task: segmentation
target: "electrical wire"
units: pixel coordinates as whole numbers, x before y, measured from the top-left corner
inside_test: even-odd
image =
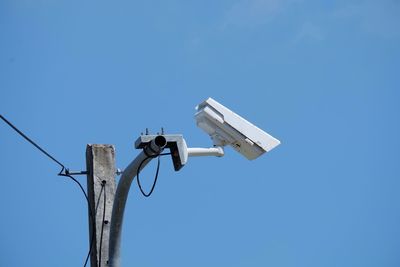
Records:
[[[88,262],[93,248],[94,240],[95,234],[94,236],[95,220],[94,215],[91,207],[89,201],[89,199],[80,182],[75,179],[75,178],[68,174],[64,174],[60,173],[57,175],[67,177],[73,180],[78,185],[85,197],[89,208],[89,215],[93,223],[92,230],[90,234],[91,235],[89,247],[89,250],[85,259],[85,261],[83,267],[86,267]]]
[[[96,201],[97,205],[96,205],[94,214],[96,217],[98,209],[98,208],[100,204],[100,199],[102,196],[105,189],[104,186],[105,182],[103,179],[102,184],[102,185]],[[94,229],[92,232],[93,234],[91,238],[92,241],[91,242],[92,245],[90,249],[87,257],[85,263],[85,267],[87,263],[87,262],[94,244],[94,236],[95,238]],[[105,215],[105,209],[103,209],[103,218]],[[103,233],[101,233],[101,240],[103,237]],[[101,266],[99,262],[98,266]],[[104,197],[105,199],[105,196]],[[95,228],[95,225],[94,226]]]
[[[99,267],[101,267],[102,255],[102,246],[104,230],[105,219],[106,207],[106,192],[105,187],[106,181],[104,180],[102,181],[103,197],[103,214],[102,223],[100,239],[99,250]]]
[[[68,177],[69,178],[77,184],[82,192],[83,193],[88,205],[89,209],[89,215],[94,225],[94,215],[90,205],[88,196],[80,182],[70,175],[68,169],[65,167],[66,166],[56,159],[41,147],[35,142],[26,135],[2,115],[0,113],[0,118],[21,136],[35,147],[50,159],[56,163],[62,168],[58,174],[58,176]],[[89,258],[91,253],[94,239],[94,233],[93,235],[94,228],[94,226],[91,234],[90,248],[84,264],[84,267],[86,267]]]
[[[147,157],[141,162],[137,171],[137,183],[140,190],[143,196],[148,197],[152,194],[156,184],[158,177],[160,162],[160,158],[158,155],[157,160],[158,158],[157,168],[153,184],[149,193],[144,192],[144,191],[142,188],[140,181],[140,175],[139,177],[140,170],[145,161],[151,158],[152,157]]]
[[[19,134],[24,138],[38,149],[44,154],[55,162],[62,167],[61,173],[65,170],[65,166],[52,156],[38,145],[28,137],[16,127],[4,117],[1,115],[0,114],[0,118],[12,128]]]
[[[158,177],[160,165],[160,156],[170,155],[172,153],[162,153],[164,154],[160,154],[157,156],[147,156],[139,165],[137,172],[137,183],[141,193],[142,193],[143,196],[148,197],[152,194],[156,185]],[[149,192],[149,193],[144,192],[143,188],[142,188],[140,180],[140,176],[139,176],[142,165],[149,159],[152,158],[154,158],[157,157],[157,167],[155,176],[153,184]]]
[[[30,143],[50,159],[56,163],[62,168],[58,174],[58,176],[68,177],[78,185],[84,196],[87,202],[89,209],[89,216],[93,223],[92,230],[90,234],[91,236],[89,252],[88,253],[84,263],[84,267],[86,267],[93,248],[94,241],[95,221],[94,214],[87,194],[82,185],[79,181],[69,174],[69,170],[61,162],[56,159],[36,143],[21,131],[3,116],[0,114],[0,118],[7,124],[27,141]],[[162,153],[157,156],[157,168],[153,184],[149,192],[149,193],[144,192],[140,182],[140,178],[139,176],[140,170],[145,161],[151,158],[155,158],[152,156],[147,156],[140,164],[137,173],[137,183],[141,192],[145,197],[149,197],[153,192],[155,188],[157,181],[159,172],[160,164],[160,156],[170,155],[172,153]],[[99,262],[99,266],[101,266],[101,255],[102,245],[104,230],[105,214],[106,206],[106,193],[104,187],[106,183],[102,183],[102,191],[104,199],[103,208],[103,217],[100,240]],[[96,208],[96,214],[97,212],[97,206]]]

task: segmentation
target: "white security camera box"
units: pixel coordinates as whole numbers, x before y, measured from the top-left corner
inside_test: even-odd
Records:
[[[280,141],[259,128],[224,106],[211,98],[209,98],[196,107],[197,111],[195,115],[196,121],[198,126],[210,135],[214,142],[214,145],[219,146],[231,145],[236,150],[249,159],[254,159],[271,150],[275,147],[280,144]]]

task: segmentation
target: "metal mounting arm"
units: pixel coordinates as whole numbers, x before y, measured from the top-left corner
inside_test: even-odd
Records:
[[[129,165],[123,172],[119,181],[116,192],[112,212],[110,233],[109,248],[109,258],[108,265],[111,267],[120,267],[120,259],[121,237],[124,211],[131,184],[135,176],[137,175],[139,166],[143,169],[153,158],[159,156],[165,147],[170,149],[175,170],[178,171],[186,164],[188,157],[197,156],[213,156],[222,157],[224,153],[223,147],[201,148],[187,148],[186,142],[181,135],[141,135],[135,143],[135,147],[143,150]]]
[[[215,156],[220,157],[224,156],[224,151],[223,147],[217,146],[219,147],[205,148],[187,148],[187,153],[189,157],[196,156]]]
[[[164,136],[158,136],[153,139],[144,147],[142,151],[129,165],[123,172],[118,184],[115,196],[112,213],[111,222],[109,246],[109,261],[108,263],[110,267],[120,267],[120,256],[121,238],[123,219],[125,206],[131,184],[135,176],[137,175],[140,164],[142,169],[155,157],[161,153],[166,145],[167,142]]]

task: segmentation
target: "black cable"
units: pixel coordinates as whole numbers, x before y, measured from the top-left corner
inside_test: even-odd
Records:
[[[91,230],[90,248],[85,261],[84,267],[86,267],[87,264],[93,248],[94,244],[94,240],[95,236],[94,231],[95,233],[95,229],[93,228],[92,231]],[[97,211],[100,203],[100,199],[102,195],[104,190],[104,186],[102,185],[101,189],[98,195],[97,201],[96,202],[97,204],[95,208],[94,215],[95,216],[97,215]],[[95,227],[95,223],[93,223],[93,226],[94,228]],[[92,216],[91,220],[93,218]],[[100,266],[100,265],[101,264],[97,265]]]
[[[98,195],[97,201],[96,202],[97,204],[95,208],[95,213],[93,214],[97,215],[97,211],[100,203],[100,199],[103,193],[104,187],[102,186]]]
[[[78,185],[84,195],[88,205],[89,209],[89,215],[94,225],[94,217],[93,212],[90,205],[88,197],[83,187],[80,182],[70,175],[69,176],[68,170],[61,162],[56,159],[46,151],[27,136],[9,121],[3,116],[0,113],[0,118],[6,123],[14,130],[26,140],[34,146],[49,158],[56,163],[62,168],[58,174],[58,176],[62,176],[70,178],[73,181]],[[92,237],[90,243],[90,248],[84,264],[84,267],[86,267],[89,258],[91,253],[94,239],[93,236],[94,238],[93,230],[94,232],[94,226],[91,234]]]
[[[69,178],[75,182],[79,187],[84,195],[86,200],[88,203],[89,205],[89,200],[87,195],[81,183],[73,177],[71,175],[67,174],[63,174],[63,173],[57,175],[67,177]],[[91,210],[90,213],[92,213]]]
[[[0,114],[0,118],[5,122],[19,134],[24,138],[38,149],[48,157],[62,167],[62,169],[60,173],[65,169],[65,166],[57,160],[47,152],[38,145],[17,128],[14,125],[1,115]]]
[[[103,214],[102,223],[100,239],[99,250],[99,266],[101,267],[102,255],[102,246],[104,230],[105,217],[106,209],[106,192],[105,187],[106,181],[104,180],[102,181],[103,195]]]
[[[73,177],[71,175],[65,174],[60,173],[59,176],[63,176],[68,177],[78,184],[78,185],[85,197],[89,208],[89,216],[90,216],[93,223],[92,230],[90,234],[91,235],[90,242],[89,246],[90,246],[89,250],[87,255],[83,266],[86,267],[93,247],[94,241],[95,234],[94,236],[95,226],[95,220],[93,212],[89,202],[88,196],[87,195],[83,188],[83,187],[79,181],[78,181]]]
[[[87,264],[90,256],[93,249],[94,243],[95,234],[95,230],[96,224],[95,226],[94,216],[98,215],[97,214],[98,207],[100,202],[100,198],[103,192],[104,188],[102,185],[96,204],[97,202],[97,204],[95,208],[94,214],[95,215],[91,216],[92,223],[93,222],[90,240],[90,247],[87,256],[85,260],[84,267],[86,267]]]
[[[139,165],[139,167],[137,171],[137,183],[140,190],[143,196],[148,197],[152,194],[156,185],[158,177],[160,165],[160,156],[170,155],[172,153],[162,153],[164,154],[160,154],[157,156],[147,156]],[[155,158],[153,157],[157,157],[157,159],[158,159],[156,172],[153,184],[149,193],[144,192],[140,182],[140,176],[139,176],[141,168],[145,161],[151,158]]]

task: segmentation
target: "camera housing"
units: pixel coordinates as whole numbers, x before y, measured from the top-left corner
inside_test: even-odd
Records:
[[[166,148],[170,149],[172,159],[175,171],[179,171],[187,162],[188,158],[188,149],[185,141],[182,135],[178,134],[173,134],[171,135],[161,135],[166,141],[165,149]],[[135,149],[143,149],[156,138],[160,136],[156,135],[150,135],[142,135],[136,140],[135,145]]]
[[[205,131],[211,138],[213,140],[214,146],[224,146],[229,145],[248,159],[251,160],[255,159],[264,153],[268,152],[280,144],[280,141],[251,123],[221,104],[211,98],[209,98],[201,103],[196,108],[197,111],[195,117],[197,126]]]
[[[264,153],[268,152],[280,144],[280,141],[270,135],[213,99],[209,98],[196,107],[197,111],[195,115],[197,126],[204,130],[212,138],[214,147],[206,148],[188,147],[184,138],[181,134],[157,135],[142,134],[135,142],[135,148],[140,149],[146,148],[153,140],[155,143],[157,138],[162,141],[165,148],[170,149],[172,159],[175,171],[179,171],[187,162],[189,157],[204,156],[215,156],[220,157],[224,156],[224,151],[223,147],[229,145],[248,159],[251,160],[255,159]]]

